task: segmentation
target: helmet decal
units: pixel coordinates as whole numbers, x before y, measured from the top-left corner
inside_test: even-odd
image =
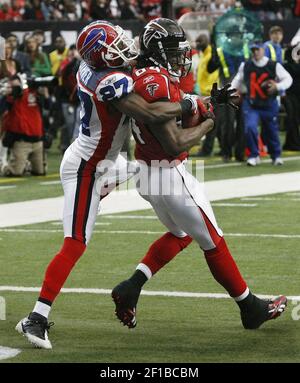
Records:
[[[146,25],[145,30],[143,36],[143,42],[146,48],[148,48],[150,42],[153,38],[157,39],[161,39],[163,37],[167,37],[168,35],[168,31],[163,27],[154,21]]]
[[[83,54],[85,54],[89,52],[89,50],[93,49],[96,53],[97,52],[101,50],[103,46],[103,42],[107,41],[106,40],[106,33],[104,29],[102,28],[98,28],[100,29],[92,29],[85,39],[83,45],[81,52],[78,53]]]

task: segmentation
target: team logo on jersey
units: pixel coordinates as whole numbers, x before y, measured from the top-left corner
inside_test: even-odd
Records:
[[[150,42],[153,38],[156,39],[160,39],[168,36],[168,31],[160,25],[154,21],[153,21],[146,26],[145,29],[143,36],[143,42],[146,48],[148,48]]]
[[[102,28],[98,28],[100,29],[92,29],[88,34],[85,39],[84,41],[82,50],[85,51],[81,53],[87,53],[92,50],[95,52],[99,52],[102,48],[103,46],[103,42],[107,41],[106,40],[106,31]]]
[[[148,84],[146,88],[146,89],[152,98],[153,96],[154,98],[154,95],[156,91],[159,87],[159,84],[155,83],[151,83],[153,84]]]
[[[147,84],[152,81],[154,80],[154,76],[151,75],[147,77],[143,80],[143,84]]]
[[[105,84],[103,85],[110,85],[110,84],[115,82],[116,80],[116,76],[113,76],[111,77],[103,83]]]

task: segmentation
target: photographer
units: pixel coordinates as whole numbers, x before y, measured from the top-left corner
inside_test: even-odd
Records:
[[[3,175],[10,176],[23,176],[28,161],[31,163],[31,175],[45,175],[43,140],[43,128],[40,107],[38,103],[39,95],[43,95],[45,99],[49,99],[49,95],[47,87],[29,87],[21,75],[16,75],[11,77],[8,81],[6,89],[6,96],[1,98],[0,113],[3,114],[2,124],[2,128],[4,132],[3,145],[10,149],[10,155],[8,163],[2,170]]]

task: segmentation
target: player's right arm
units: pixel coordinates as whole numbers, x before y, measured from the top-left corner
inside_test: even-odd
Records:
[[[192,109],[192,104],[188,101],[178,102],[174,103],[168,102],[160,102],[148,103],[144,98],[139,95],[135,93],[131,93],[127,96],[114,101],[113,100],[113,105],[121,112],[128,116],[133,118],[138,121],[143,121],[145,124],[150,125],[160,124],[171,119],[178,117],[185,113],[188,113],[188,108]]]

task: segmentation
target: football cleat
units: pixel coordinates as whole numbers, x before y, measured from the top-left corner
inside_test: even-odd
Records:
[[[136,307],[141,290],[137,287],[129,280],[125,280],[116,286],[112,291],[111,295],[115,304],[115,314],[122,324],[130,329],[136,327],[137,323],[136,318]]]
[[[284,296],[280,296],[276,298],[271,300],[263,300],[256,298],[254,305],[253,310],[241,311],[241,315],[242,323],[245,329],[257,329],[265,322],[272,319],[275,319],[281,315],[284,311],[287,306],[287,298]]]
[[[52,345],[48,338],[48,334],[50,327],[55,324],[52,322],[48,323],[47,319],[41,315],[33,312],[27,317],[21,320],[17,325],[15,329],[21,334],[27,338],[29,342],[36,346],[37,348],[52,349]]]

